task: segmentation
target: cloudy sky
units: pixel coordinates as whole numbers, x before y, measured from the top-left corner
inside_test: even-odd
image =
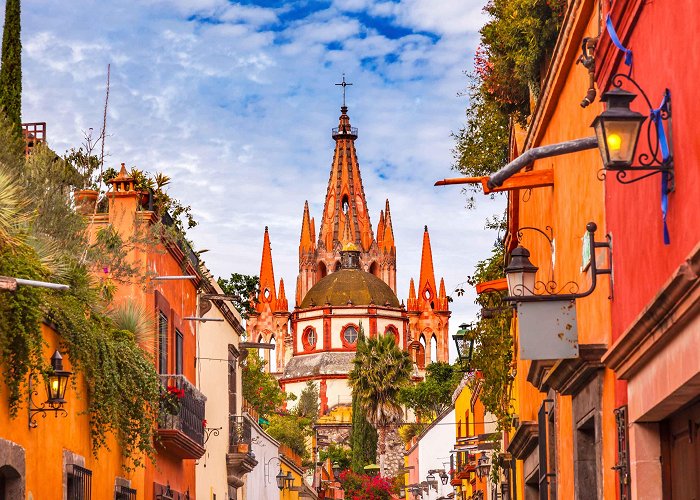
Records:
[[[337,125],[342,92],[334,84],[345,74],[350,83],[347,98],[352,125],[360,128],[356,144],[373,225],[386,198],[390,199],[397,246],[399,299],[407,298],[409,278],[418,276],[423,225],[429,225],[437,276],[444,276],[449,293],[472,272],[476,260],[487,255],[496,234],[483,230],[485,217],[503,210],[504,200],[479,199],[477,210],[465,210],[465,197],[458,188],[433,188],[436,179],[452,176],[452,132],[458,131],[464,120],[466,78],[463,72],[471,67],[485,0],[438,1],[434,0],[303,0],[297,1],[159,0],[83,1],[27,0],[23,1],[23,121],[46,121],[50,145],[59,153],[82,141],[82,131],[101,126],[107,63],[112,66],[107,149],[112,167],[122,162],[152,172],[161,171],[174,178],[169,192],[191,206],[200,224],[190,235],[198,249],[210,249],[204,256],[208,267],[219,277],[235,272],[258,275],[264,225],[270,227],[276,278],[284,277],[291,301],[298,268],[298,245],[304,200],[319,221],[334,147],[329,129]],[[455,297],[451,330],[475,315],[472,291],[465,297]]]

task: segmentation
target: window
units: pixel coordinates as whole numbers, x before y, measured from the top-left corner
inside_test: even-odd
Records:
[[[435,335],[434,334],[431,338],[430,343],[430,362],[433,363],[438,361],[437,355],[438,348],[437,341]]]
[[[183,373],[183,333],[176,329],[175,356],[175,373],[179,375]]]
[[[67,467],[67,500],[91,500],[91,487],[92,471],[74,464],[69,464]]]
[[[167,317],[163,312],[159,312],[158,334],[159,340],[159,374],[168,374],[168,321]]]
[[[399,337],[397,329],[392,325],[386,327],[385,331],[385,335],[389,335],[393,337],[395,343],[398,345],[399,341]]]
[[[136,493],[137,493],[136,489],[133,489],[126,486],[121,485],[117,485],[115,489],[115,500],[136,500]]]
[[[343,343],[349,345],[354,345],[358,338],[358,332],[357,328],[353,325],[348,325],[343,331],[342,335]]]
[[[315,349],[317,341],[317,333],[313,327],[307,327],[304,331],[302,338],[302,344],[305,351],[310,351]]]

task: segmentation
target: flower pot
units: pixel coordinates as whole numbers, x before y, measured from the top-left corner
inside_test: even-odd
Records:
[[[76,211],[83,215],[90,215],[94,213],[97,200],[99,193],[98,191],[90,189],[84,189],[76,192],[74,197],[75,201]]]

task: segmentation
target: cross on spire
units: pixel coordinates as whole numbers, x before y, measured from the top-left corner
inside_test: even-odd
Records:
[[[347,86],[351,86],[354,84],[345,82],[345,74],[343,73],[342,77],[342,81],[341,83],[337,83],[334,85],[339,86],[343,87],[342,88],[343,96],[343,107],[346,107],[346,88]]]

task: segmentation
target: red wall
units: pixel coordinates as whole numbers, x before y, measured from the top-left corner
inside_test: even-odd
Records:
[[[610,174],[605,184],[607,227],[613,238],[613,266],[614,280],[612,318],[613,339],[618,338],[651,300],[663,284],[684,260],[700,239],[700,218],[697,211],[700,206],[700,136],[694,127],[699,110],[696,86],[690,82],[700,69],[700,46],[697,42],[697,21],[700,17],[700,3],[696,0],[657,0],[650,2],[617,0],[613,7],[612,18],[622,41],[634,54],[634,78],[647,93],[654,106],[660,105],[665,87],[671,89],[673,109],[673,146],[676,186],[675,192],[669,195],[667,222],[672,244],[664,246],[661,213],[661,179],[659,175],[630,185],[622,185]],[[598,86],[601,91],[609,86],[610,75],[615,71],[627,72],[627,66],[622,64],[619,51],[611,46],[609,36],[604,31],[598,50]],[[633,104],[633,109],[648,115],[644,100],[640,95]],[[637,153],[647,144],[645,137],[641,135]],[[631,85],[624,83],[623,89],[636,91]]]

